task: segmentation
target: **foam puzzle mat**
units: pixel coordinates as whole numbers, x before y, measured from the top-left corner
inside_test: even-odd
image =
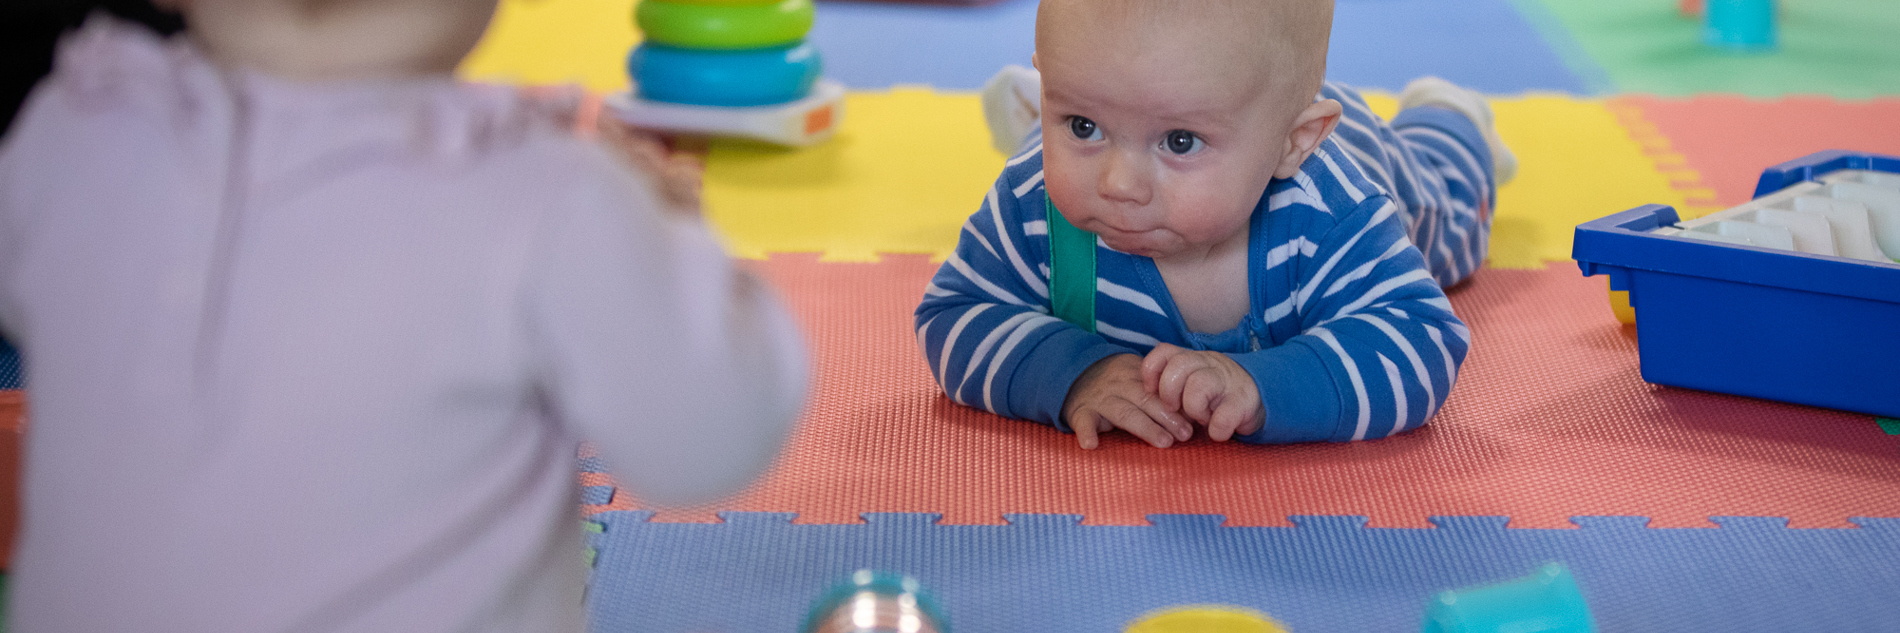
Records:
[[[959,631],[1112,630],[1146,610],[1175,604],[1215,602],[1264,610],[1301,631],[1387,630],[1415,625],[1433,591],[1517,577],[1548,559],[1571,564],[1606,630],[1868,630],[1900,623],[1900,611],[1880,597],[1900,593],[1900,577],[1884,561],[1900,544],[1900,437],[1868,416],[1644,384],[1638,373],[1633,330],[1611,320],[1600,284],[1563,262],[1535,270],[1486,269],[1449,295],[1475,336],[1456,391],[1430,427],[1373,443],[1260,446],[1191,442],[1161,451],[1116,434],[1093,453],[1077,450],[1071,435],[955,405],[940,397],[911,340],[909,313],[934,264],[925,256],[886,256],[879,262],[833,263],[808,255],[774,255],[756,268],[783,291],[806,328],[818,368],[812,404],[781,459],[761,481],[735,498],[697,508],[650,508],[616,485],[598,457],[583,458],[580,482],[597,530],[592,616],[598,630],[734,631],[786,629],[828,584],[863,566],[915,573],[943,597]]]
[[[722,140],[710,143],[705,180],[706,214],[732,253],[780,288],[805,327],[817,365],[812,401],[779,462],[746,492],[699,508],[650,508],[583,447],[578,485],[591,541],[590,618],[598,631],[792,631],[826,586],[865,566],[914,574],[943,601],[955,631],[1115,630],[1156,607],[1226,603],[1264,611],[1298,631],[1416,630],[1432,592],[1522,577],[1547,560],[1569,564],[1603,631],[1900,630],[1900,424],[1897,420],[1651,385],[1641,381],[1634,331],[1611,318],[1602,280],[1582,277],[1568,257],[1574,225],[1646,203],[1672,204],[1687,218],[1746,201],[1762,168],[1825,148],[1900,153],[1900,15],[1887,0],[1782,0],[1780,51],[1743,57],[1707,51],[1677,2],[1644,0],[1338,0],[1328,76],[1362,89],[1375,110],[1389,116],[1405,81],[1433,73],[1487,94],[1522,170],[1499,194],[1488,266],[1449,295],[1475,337],[1456,390],[1431,426],[1393,438],[1356,444],[1241,446],[1197,440],[1163,451],[1111,435],[1100,451],[1080,452],[1071,435],[957,406],[938,394],[916,347],[910,311],[1005,159],[989,147],[975,90],[1003,64],[1029,64],[1036,0],[958,6],[869,0],[819,0],[811,40],[825,58],[825,74],[851,87],[834,139],[799,151]],[[471,80],[531,85],[575,83],[597,94],[623,89],[634,0],[502,0],[492,29],[460,71]],[[23,424],[25,396],[0,390],[0,432]]]
[[[717,525],[646,522],[644,512],[600,514],[592,614],[595,631],[793,631],[823,587],[859,568],[904,569],[939,596],[953,630],[967,633],[1030,631],[1116,631],[1146,611],[1182,604],[1215,603],[1246,606],[1268,614],[1297,632],[1417,631],[1429,596],[1438,591],[1522,576],[1545,561],[1562,560],[1570,567],[1602,631],[1888,631],[1900,616],[1890,558],[1869,554],[1900,548],[1900,519],[1861,519],[1857,530],[1799,530],[1767,517],[1719,517],[1716,529],[1657,529],[1644,527],[1641,517],[1578,517],[1579,530],[1506,529],[1502,517],[1437,517],[1430,529],[1369,529],[1358,516],[1293,517],[1293,527],[1222,528],[1219,516],[1152,515],[1152,526],[1087,526],[1066,515],[1011,515],[1006,526],[942,525],[930,514],[866,514],[863,525],[797,525],[785,514],[733,512]]]
[[[1808,94],[1860,100],[1900,92],[1900,45],[1892,35],[1900,30],[1900,14],[1888,0],[1785,0],[1775,3],[1778,48],[1770,54],[1736,54],[1719,52],[1700,44],[1701,20],[1678,11],[1679,3],[1647,0],[1513,0],[1529,21],[1540,26],[1554,49],[1572,51],[1564,57],[1578,76],[1597,76],[1602,87],[1619,92],[1682,96],[1717,93],[1764,97]]]
[[[1097,451],[1076,450],[1074,437],[1037,424],[1001,418],[941,398],[916,345],[911,312],[935,265],[922,256],[890,256],[877,263],[825,263],[810,255],[779,255],[759,264],[759,271],[779,289],[804,325],[816,365],[812,403],[777,466],[747,493],[711,507],[661,509],[654,520],[667,522],[716,521],[717,511],[790,512],[799,524],[857,523],[862,512],[936,513],[948,524],[998,525],[1011,513],[1079,514],[1086,525],[1141,525],[1149,514],[1221,514],[1233,526],[1286,526],[1290,515],[1360,515],[1374,527],[1427,527],[1433,515],[1509,516],[1513,528],[1566,529],[1574,515],[1647,516],[1654,527],[1711,527],[1707,517],[1721,515],[1779,516],[1799,528],[1848,528],[1854,516],[1900,517],[1900,442],[1867,416],[1645,384],[1638,373],[1634,334],[1611,319],[1600,280],[1582,278],[1574,265],[1554,263],[1540,270],[1483,270],[1449,296],[1475,337],[1455,390],[1434,422],[1420,431],[1374,442],[1256,446],[1200,440],[1158,451],[1123,434],[1111,434]],[[592,509],[644,509],[634,490]],[[602,474],[586,474],[587,485],[612,485]]]

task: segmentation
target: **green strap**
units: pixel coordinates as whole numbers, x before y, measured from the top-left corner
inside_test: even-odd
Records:
[[[1053,311],[1056,316],[1091,333],[1095,333],[1096,236],[1072,225],[1058,211],[1052,202],[1045,197],[1048,231],[1051,247],[1051,296]]]

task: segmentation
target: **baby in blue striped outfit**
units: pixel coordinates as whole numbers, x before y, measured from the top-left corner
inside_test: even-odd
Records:
[[[1370,112],[1359,95],[1322,78],[1333,9],[1331,0],[1043,0],[1038,14],[1035,70],[1005,70],[985,93],[992,128],[1014,152],[915,312],[918,340],[943,391],[962,404],[1071,431],[1086,450],[1117,428],[1159,448],[1189,440],[1200,426],[1211,440],[1262,443],[1358,440],[1388,436],[1423,425],[1439,410],[1452,387],[1471,338],[1440,288],[1461,281],[1483,261],[1495,186],[1514,169],[1481,96],[1433,78],[1413,83],[1401,97],[1402,112],[1389,125]]]

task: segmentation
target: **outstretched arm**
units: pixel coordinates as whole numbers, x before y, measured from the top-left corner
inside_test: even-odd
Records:
[[[806,360],[797,327],[764,284],[734,267],[699,220],[668,215],[627,173],[611,176],[616,185],[550,222],[537,246],[537,262],[528,278],[528,339],[533,342],[538,381],[556,418],[593,442],[622,482],[648,500],[668,504],[701,501],[739,490],[767,467],[778,452],[802,405],[806,386]]]

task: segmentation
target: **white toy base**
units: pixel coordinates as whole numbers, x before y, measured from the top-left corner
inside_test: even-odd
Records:
[[[655,102],[636,98],[632,89],[607,96],[605,106],[621,120],[638,127],[669,132],[745,138],[789,146],[806,146],[825,140],[835,131],[843,115],[844,86],[838,82],[820,79],[805,99],[783,104],[745,107],[697,106]]]

